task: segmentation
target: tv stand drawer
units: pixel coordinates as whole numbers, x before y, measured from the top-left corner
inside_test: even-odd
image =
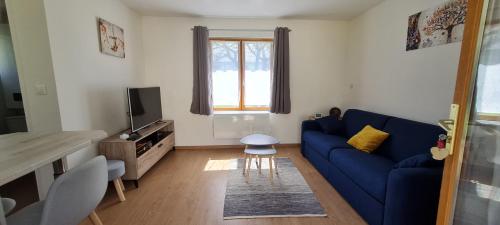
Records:
[[[167,152],[171,150],[174,144],[174,137],[173,133],[168,136],[155,145],[153,146],[146,152],[137,159],[137,166],[138,176],[139,178],[146,172],[164,156]]]
[[[143,154],[138,158],[137,159],[137,174],[139,178],[146,172],[163,156],[157,146],[152,146],[148,151]]]
[[[158,143],[157,146],[158,147],[160,151],[164,152],[165,154],[171,150],[174,146],[174,143],[175,137],[173,133],[172,133]]]

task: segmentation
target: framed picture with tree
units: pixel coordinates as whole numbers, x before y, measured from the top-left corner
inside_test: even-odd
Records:
[[[410,16],[408,22],[408,29],[406,50],[408,51],[417,49],[437,46],[462,41],[464,28],[465,18],[467,11],[467,0],[451,0],[441,5],[431,9],[420,12]]]

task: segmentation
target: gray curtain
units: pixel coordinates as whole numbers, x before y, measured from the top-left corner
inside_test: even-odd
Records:
[[[209,38],[209,30],[205,27],[199,26],[195,26],[193,30],[193,89],[192,102],[190,111],[194,114],[205,115],[212,115],[212,93],[211,74],[210,61]]]
[[[272,81],[271,104],[271,112],[277,114],[289,114],[291,111],[290,88],[289,63],[289,34],[290,30],[286,27],[277,27],[274,32],[274,41],[273,74]]]

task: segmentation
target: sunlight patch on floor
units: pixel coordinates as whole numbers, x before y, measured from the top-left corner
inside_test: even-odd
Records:
[[[204,171],[221,171],[236,170],[238,167],[237,163],[238,163],[237,159],[227,159],[221,160],[209,159],[204,168]],[[262,170],[270,169],[269,168],[269,162],[268,158],[263,158],[262,161]],[[251,170],[258,170],[257,166],[256,161],[255,159],[252,159]]]
[[[236,170],[237,168],[237,160],[235,159],[231,159],[219,160],[209,159],[205,166],[204,171],[219,171],[232,170]]]

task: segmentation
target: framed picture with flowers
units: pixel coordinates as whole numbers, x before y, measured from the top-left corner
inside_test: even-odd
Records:
[[[101,18],[98,18],[98,23],[100,43],[100,51],[105,54],[122,58],[125,58],[125,50],[124,31],[122,28],[105,20]]]

